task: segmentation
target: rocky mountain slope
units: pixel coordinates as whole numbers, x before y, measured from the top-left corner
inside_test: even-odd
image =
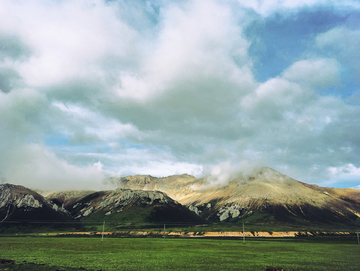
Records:
[[[360,212],[360,191],[353,189],[322,188],[315,185],[310,185],[300,182],[270,168],[263,167],[249,175],[239,175],[235,178],[229,180],[228,184],[217,185],[210,183],[204,178],[198,179],[189,175],[182,175],[159,178],[138,175],[112,179],[108,180],[121,188],[151,190],[156,189],[164,192],[205,219],[212,221],[222,221],[233,222],[247,220],[259,222],[265,222],[278,221],[296,223],[306,223],[310,222],[321,223],[337,223],[354,224]]]
[[[69,206],[74,204],[91,194],[95,193],[96,191],[81,190],[79,191],[75,190],[72,190],[68,191],[61,191],[53,192],[45,196],[48,199],[59,206],[63,206],[65,209]]]
[[[52,201],[62,205],[68,210],[75,219],[79,219],[83,221],[101,221],[105,220],[119,223],[124,222],[200,222],[204,220],[184,206],[167,196],[165,193],[157,191],[150,191],[123,189],[118,188],[117,190],[93,192],[69,191],[53,193],[47,197]]]
[[[0,184],[0,223],[3,223],[7,221],[21,221],[25,222],[32,221],[32,222],[37,221],[39,222],[44,221],[69,221],[71,218],[70,213],[66,211],[63,207],[55,204],[34,191],[19,185],[5,184]]]

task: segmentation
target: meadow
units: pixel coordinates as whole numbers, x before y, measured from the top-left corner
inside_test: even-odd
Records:
[[[244,244],[242,239],[209,239],[195,238],[191,239],[179,238],[114,238],[106,237],[102,243],[100,238],[86,237],[81,238],[69,237],[0,237],[0,258],[15,260],[17,263],[25,261],[40,264],[99,270],[205,270],[241,270],[245,271],[264,270],[269,267],[280,267],[288,271],[293,270],[360,270],[360,250],[356,239],[348,239],[332,237],[312,238],[264,239],[248,238]]]

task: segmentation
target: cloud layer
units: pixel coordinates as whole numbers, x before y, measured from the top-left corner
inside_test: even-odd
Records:
[[[360,6],[357,1],[324,1],[320,0],[298,1],[186,1],[104,1],[100,0],[58,1],[0,1],[0,180],[44,189],[101,188],[103,178],[114,175],[149,174],[160,176],[187,173],[199,176],[210,174],[213,182],[222,183],[227,175],[256,166],[269,166],[302,181],[340,187],[360,186],[360,106],[359,77]]]

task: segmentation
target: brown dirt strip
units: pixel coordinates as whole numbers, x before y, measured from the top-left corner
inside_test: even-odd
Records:
[[[163,235],[171,237],[192,237],[196,238],[207,237],[243,237],[243,232],[179,232],[149,231],[117,231],[113,232],[75,232],[53,233],[43,233],[37,234],[43,236],[50,236],[73,235],[100,235],[104,234],[104,236],[109,235],[123,235],[138,236],[142,236]],[[291,231],[286,232],[244,232],[245,237],[267,237],[271,238],[292,237],[296,237],[300,235],[305,236],[320,235],[325,232],[307,232]],[[332,232],[331,235],[350,235],[350,232]]]

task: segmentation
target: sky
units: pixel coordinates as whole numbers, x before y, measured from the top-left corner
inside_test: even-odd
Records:
[[[159,177],[187,173],[197,177],[208,176],[216,182],[224,182],[231,174],[263,166],[267,166],[298,180],[322,186],[360,188],[360,2],[356,0],[253,0],[155,0],[151,1],[137,0],[0,0],[0,183],[12,183],[34,188],[55,190],[70,189],[102,189],[107,186],[105,179],[112,176],[147,174]]]

